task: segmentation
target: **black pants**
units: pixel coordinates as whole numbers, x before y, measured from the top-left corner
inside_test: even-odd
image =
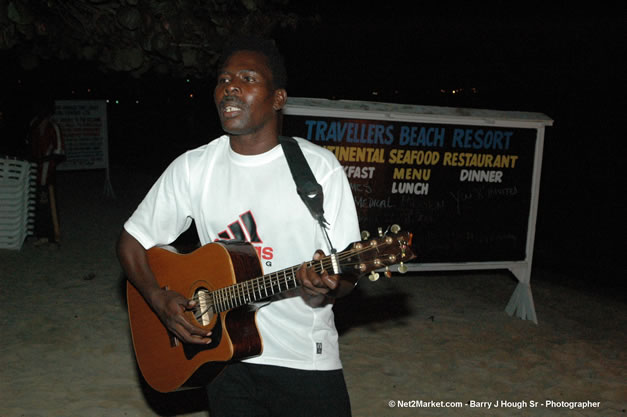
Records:
[[[342,370],[326,371],[307,371],[281,367],[241,363],[236,363],[228,366],[207,388],[211,417],[278,417],[282,416],[291,417],[351,417],[351,412],[349,398]]]

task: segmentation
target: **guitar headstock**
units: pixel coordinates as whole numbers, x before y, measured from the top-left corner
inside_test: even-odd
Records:
[[[406,273],[408,269],[404,263],[416,258],[411,248],[412,233],[405,231],[401,232],[399,225],[393,225],[384,232],[382,228],[378,228],[378,237],[371,238],[367,231],[362,232],[362,241],[353,243],[344,253],[349,257],[342,259],[343,270],[356,275],[361,276],[371,271],[370,279],[373,281],[379,279],[379,274],[375,271],[385,267],[384,274],[389,278],[391,274],[390,266],[399,265],[398,272],[402,273]]]

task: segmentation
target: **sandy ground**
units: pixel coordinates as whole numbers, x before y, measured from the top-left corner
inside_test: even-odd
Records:
[[[620,299],[558,284],[559,280],[546,279],[546,272],[536,271],[531,278],[539,325],[509,317],[503,310],[517,282],[506,272],[442,273],[409,274],[375,282],[363,281],[355,292],[336,306],[343,360],[354,416],[627,416],[626,305]],[[130,341],[124,294],[124,280],[114,252],[114,244],[121,226],[155,177],[113,168],[113,185],[117,199],[104,198],[102,171],[61,173],[58,188],[63,238],[61,247],[36,247],[28,240],[21,251],[0,250],[0,416],[147,416],[164,415],[207,416],[203,394],[195,391],[160,395],[145,386],[138,375]]]

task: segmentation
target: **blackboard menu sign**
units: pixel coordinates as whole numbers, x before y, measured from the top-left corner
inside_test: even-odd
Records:
[[[537,129],[529,128],[460,124],[398,121],[287,114],[283,121],[283,134],[305,138],[332,151],[344,167],[352,188],[362,229],[373,231],[395,223],[414,233],[414,244],[421,263],[505,261],[526,260],[527,241]]]

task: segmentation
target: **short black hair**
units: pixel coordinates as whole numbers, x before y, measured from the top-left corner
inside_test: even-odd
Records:
[[[225,47],[218,65],[218,70],[222,69],[229,57],[235,53],[241,51],[251,51],[263,54],[267,59],[269,68],[272,74],[274,89],[286,89],[287,85],[287,73],[284,60],[277,47],[274,41],[267,39],[252,37],[239,37],[229,42]]]

